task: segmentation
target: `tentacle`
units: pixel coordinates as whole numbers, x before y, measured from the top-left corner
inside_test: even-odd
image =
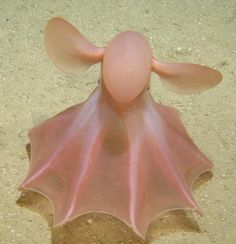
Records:
[[[201,210],[195,201],[192,195],[192,185],[197,176],[212,168],[212,164],[199,150],[188,135],[175,109],[159,104],[154,105],[153,101],[149,100],[144,108],[142,109],[143,113],[139,113],[127,114],[124,119],[126,124],[130,142],[129,159],[129,187],[130,191],[129,198],[129,216],[127,216],[132,227],[140,236],[144,237],[148,227],[154,218],[156,216],[163,212],[176,209],[182,209],[186,208],[193,209],[201,215]]]
[[[177,112],[172,108],[155,103],[149,93],[142,97],[139,103],[133,103],[128,110],[120,110],[109,105],[107,96],[103,96],[100,89],[96,89],[92,96],[84,103],[70,108],[37,126],[30,131],[30,138],[32,145],[32,155],[29,173],[26,179],[22,184],[22,188],[36,191],[48,197],[54,206],[55,220],[55,225],[59,225],[71,220],[80,215],[90,212],[103,212],[114,215],[128,224],[139,235],[144,238],[148,227],[154,217],[163,212],[175,209],[192,208],[201,214],[201,211],[193,198],[191,190],[193,182],[198,175],[212,168],[212,164],[199,150],[188,135],[181,122]]]

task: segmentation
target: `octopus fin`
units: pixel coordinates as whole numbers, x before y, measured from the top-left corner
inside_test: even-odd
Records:
[[[97,47],[87,40],[75,27],[65,20],[59,17],[51,19],[46,26],[44,38],[45,38],[45,45],[48,55],[57,66],[64,71],[71,73],[78,73],[86,69],[93,64],[97,63],[102,61],[104,53],[104,48]]]
[[[211,88],[217,85],[222,79],[221,73],[214,69],[202,65],[187,63],[165,63],[159,62],[153,58],[152,68],[152,72],[153,71],[159,75],[162,81],[162,84],[168,89],[174,92],[182,94],[188,94],[197,93]]]

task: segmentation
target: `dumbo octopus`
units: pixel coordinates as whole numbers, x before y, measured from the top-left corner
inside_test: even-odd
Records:
[[[97,47],[91,43],[72,25],[60,17],[49,20],[45,30],[45,45],[49,56],[60,69],[72,73],[78,73],[96,63],[101,62],[101,72],[99,82],[97,87],[85,102],[71,107],[31,129],[29,135],[31,146],[31,157],[29,170],[26,178],[20,186],[21,190],[28,189],[44,195],[51,201],[54,209],[54,226],[61,225],[83,214],[91,212],[101,212],[110,214],[122,220],[127,224],[140,236],[144,238],[147,230],[154,217],[166,211],[180,209],[192,209],[201,214],[201,210],[193,198],[191,189],[194,181],[200,174],[211,169],[213,165],[196,146],[189,136],[181,121],[178,113],[174,108],[157,103],[153,99],[149,90],[149,84],[151,72],[158,74],[164,86],[171,91],[183,94],[190,94],[203,91],[212,87],[219,83],[222,77],[219,72],[211,68],[201,65],[186,63],[163,63],[153,58],[151,49],[148,42],[140,33],[133,31],[126,31],[115,36],[106,48]]]

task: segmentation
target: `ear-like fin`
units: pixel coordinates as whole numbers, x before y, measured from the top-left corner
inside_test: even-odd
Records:
[[[99,48],[95,46],[86,39],[76,28],[66,21],[60,17],[56,17],[51,19],[46,26],[45,31],[45,45],[48,55],[57,66],[64,71],[72,73],[77,73],[100,61],[102,61],[104,52],[104,48]]]
[[[158,60],[153,59],[152,67],[152,71],[158,74],[162,81],[164,86],[168,89],[174,92],[184,94],[190,94],[200,92],[208,89],[216,85],[221,81],[222,77],[221,73],[213,69],[206,66],[196,64],[186,63],[175,63],[177,64],[169,63],[163,63],[156,61]]]

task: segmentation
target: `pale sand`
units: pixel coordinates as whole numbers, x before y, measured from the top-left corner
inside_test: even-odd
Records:
[[[60,111],[87,98],[96,85],[99,74],[99,66],[90,69],[81,75],[68,75],[57,69],[48,58],[44,49],[43,30],[46,23],[53,16],[62,16],[77,26],[92,41],[101,47],[107,44],[115,34],[127,29],[140,31],[149,39],[155,56],[163,61],[183,61],[207,64],[220,70],[224,77],[223,82],[215,88],[198,95],[184,96],[171,93],[162,88],[156,75],[152,76],[151,91],[156,100],[179,109],[185,125],[196,143],[201,149],[215,164],[212,178],[193,192],[194,196],[203,210],[204,216],[185,217],[181,212],[174,216],[164,216],[160,225],[156,220],[149,229],[147,237],[149,243],[167,244],[223,243],[230,244],[236,243],[236,181],[236,172],[235,168],[236,154],[236,85],[235,81],[236,33],[236,1],[205,0],[191,1],[174,0],[152,1],[84,1],[75,0],[69,1],[19,1],[1,1],[0,9],[0,170],[1,199],[0,204],[0,244],[42,244],[106,243],[142,243],[125,224],[109,216],[96,214],[79,218],[72,225],[56,230],[51,229],[52,219],[51,211],[47,200],[32,193],[27,193],[19,200],[21,193],[17,191],[18,184],[25,178],[28,166],[28,158],[24,147],[28,143],[27,132],[31,127]],[[20,207],[17,200],[25,207]]]

